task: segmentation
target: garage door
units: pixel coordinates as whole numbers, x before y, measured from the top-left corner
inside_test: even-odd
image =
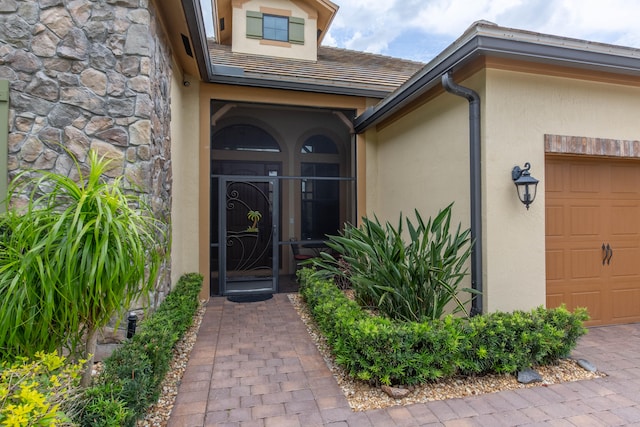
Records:
[[[590,325],[600,325],[635,322],[640,322],[640,163],[636,161],[597,159],[587,159],[549,156],[546,163],[546,249],[547,307],[555,307],[564,303],[569,309],[586,306],[591,317]]]

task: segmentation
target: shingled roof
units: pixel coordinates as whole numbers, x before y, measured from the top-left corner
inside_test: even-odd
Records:
[[[307,91],[377,97],[382,98],[392,92],[426,64],[374,54],[324,46],[318,47],[318,61],[311,61],[272,57],[231,52],[231,46],[209,42],[209,50],[213,73],[212,81],[216,82],[266,87],[273,87]]]

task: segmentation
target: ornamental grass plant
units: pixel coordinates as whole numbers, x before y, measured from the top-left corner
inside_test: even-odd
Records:
[[[18,175],[10,185],[7,211],[0,215],[0,359],[10,360],[20,356],[33,357],[36,351],[52,352],[63,348],[74,358],[89,359],[82,384],[88,386],[98,330],[103,327],[117,314],[128,308],[133,301],[146,296],[154,289],[158,272],[166,251],[167,240],[166,225],[157,219],[141,197],[124,189],[122,177],[107,181],[104,176],[111,166],[109,161],[92,150],[89,154],[89,170],[85,175],[74,157],[79,180],[49,171],[28,171]]]

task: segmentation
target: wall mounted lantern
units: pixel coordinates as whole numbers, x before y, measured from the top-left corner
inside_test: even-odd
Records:
[[[530,169],[531,165],[527,162],[522,170],[519,166],[515,166],[512,171],[512,179],[516,187],[519,199],[526,207],[528,211],[530,204],[532,204],[536,196],[537,185],[539,181],[530,175]]]

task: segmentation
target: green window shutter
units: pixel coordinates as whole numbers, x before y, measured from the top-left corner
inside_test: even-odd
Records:
[[[293,17],[289,17],[289,42],[297,44],[304,44],[304,19]]]
[[[263,35],[263,26],[262,13],[258,12],[251,11],[247,11],[246,15],[247,19],[247,29],[246,34],[248,38],[255,38],[262,39]]]

